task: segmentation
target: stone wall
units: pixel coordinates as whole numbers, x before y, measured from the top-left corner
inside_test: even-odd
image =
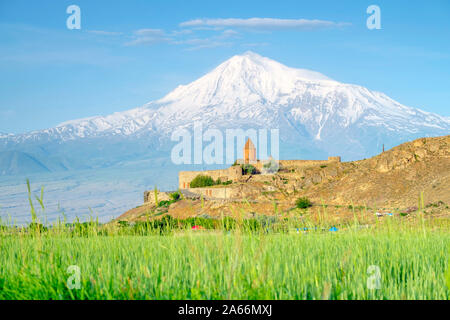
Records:
[[[187,190],[190,192],[195,193],[201,195],[206,199],[210,198],[219,199],[231,199],[234,193],[232,188],[228,188],[224,187],[220,188],[215,187],[217,188],[191,188]]]
[[[328,160],[330,162],[341,162],[341,158],[340,156],[336,156],[334,157],[329,157]]]
[[[341,157],[337,156],[338,157],[329,157],[328,160],[280,160],[279,163],[281,167],[293,167],[291,166],[300,167],[309,166],[327,164],[325,163],[334,162],[341,162]]]
[[[199,171],[183,171],[179,172],[179,189],[190,189],[190,185],[191,181],[199,175],[209,176],[213,179],[216,180],[220,179],[222,182],[231,181],[235,182],[240,180],[242,177],[242,168],[239,166],[232,166],[226,169],[215,170]],[[342,158],[338,157],[329,157],[328,160],[280,160],[279,163],[280,167],[302,167],[325,164],[331,162],[340,162]],[[259,171],[261,171],[263,166],[263,161],[258,161],[252,164]],[[219,195],[220,191],[213,191]],[[193,192],[199,189],[195,188]]]
[[[307,166],[318,165],[326,163],[328,163],[328,160],[280,160],[279,163],[280,167],[300,167]]]
[[[216,170],[198,171],[183,171],[179,172],[179,189],[190,189],[190,184],[193,179],[199,175],[209,176],[215,180],[219,179],[223,182],[230,180],[234,182],[239,180],[242,176],[242,170],[240,166],[233,166],[227,169]]]
[[[201,195],[206,199],[234,199],[239,198],[240,193],[238,188],[230,186],[226,187],[214,186],[216,187],[195,188],[183,189],[182,192],[184,198],[194,199]],[[154,190],[144,191],[144,204],[155,204],[155,199]],[[158,191],[158,201],[169,201],[171,192],[164,192]],[[197,194],[198,196],[193,197]]]
[[[190,193],[194,193],[199,195],[203,195],[204,199],[211,200],[209,199],[216,200],[234,200],[242,198],[242,192],[241,187],[237,186],[225,186],[227,187],[213,186],[215,187],[195,188],[185,189]]]

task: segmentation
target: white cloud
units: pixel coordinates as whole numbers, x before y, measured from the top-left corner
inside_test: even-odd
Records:
[[[186,50],[195,50],[207,48],[213,48],[229,46],[233,43],[225,40],[231,39],[229,40],[238,38],[239,33],[230,29],[228,29],[221,32],[220,34],[205,38],[193,38],[182,40],[173,41],[172,43],[178,45],[186,45],[191,46]]]
[[[220,37],[225,38],[230,38],[235,37],[240,34],[239,33],[233,30],[230,29],[224,30],[220,36]]]
[[[175,36],[188,35],[193,33],[193,31],[189,29],[186,29],[182,30],[172,31],[171,34]]]
[[[191,46],[190,50],[205,48],[211,48],[230,45],[234,42],[245,37],[245,30],[249,31],[254,30],[312,30],[326,28],[336,28],[350,25],[347,23],[337,23],[332,21],[320,20],[294,19],[258,18],[241,19],[235,18],[230,18],[226,19],[199,19],[186,21],[179,24],[180,27],[185,29],[169,31],[167,32],[161,29],[140,29],[133,32],[130,41],[124,44],[128,46],[147,45],[152,45],[160,43],[168,43],[176,45],[184,45]],[[214,35],[206,37],[200,35],[213,31]]]
[[[348,23],[337,23],[332,21],[320,20],[294,19],[261,18],[251,18],[247,19],[231,18],[226,19],[197,19],[184,22],[179,25],[182,27],[219,27],[226,28],[230,27],[256,29],[290,29],[307,30],[324,28],[341,27],[351,25]]]
[[[93,34],[107,36],[119,36],[123,34],[122,32],[114,32],[98,30],[89,30],[88,32]]]
[[[131,40],[125,43],[126,46],[151,45],[162,43],[168,43],[176,45],[183,45],[190,46],[187,50],[194,50],[206,48],[213,48],[230,45],[230,43],[225,41],[227,39],[234,39],[238,38],[239,32],[229,29],[221,30],[219,34],[210,37],[204,38],[195,37],[194,31],[188,29],[166,32],[160,29],[142,29],[134,31]]]
[[[160,29],[141,29],[133,31],[134,39],[125,43],[126,46],[148,45],[152,45],[154,44],[171,42],[173,39],[169,36],[167,36],[164,30]]]
[[[139,37],[135,39],[125,43],[126,46],[149,45],[157,44],[160,43],[169,42],[173,39],[162,37]]]
[[[162,36],[165,34],[164,30],[158,29],[141,29],[134,31],[134,34],[138,36]]]
[[[177,45],[186,45],[190,46],[187,50],[191,51],[194,50],[202,49],[207,48],[214,48],[226,46],[230,46],[231,44],[232,43],[215,40],[214,38],[207,38],[203,39],[197,38],[193,38],[195,39],[191,39],[172,42]]]
[[[264,47],[269,45],[269,43],[267,42],[252,42],[250,43],[243,43],[242,46],[244,47],[248,47],[252,48],[257,47]]]

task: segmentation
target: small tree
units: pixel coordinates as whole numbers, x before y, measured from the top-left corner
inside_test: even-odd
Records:
[[[256,169],[253,165],[249,164],[245,164],[243,165],[242,166],[243,174],[246,175],[254,174],[256,173]]]
[[[181,199],[181,194],[177,191],[177,192],[172,193],[171,192],[170,197],[173,202],[175,202]]]
[[[197,188],[213,186],[216,184],[214,180],[209,176],[203,175],[199,175],[193,179],[190,184],[190,187],[193,188]]]
[[[296,200],[296,206],[297,208],[304,209],[308,208],[312,206],[312,203],[308,198],[304,197],[303,197]]]

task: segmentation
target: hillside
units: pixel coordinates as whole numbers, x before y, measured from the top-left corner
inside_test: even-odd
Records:
[[[0,176],[7,175],[20,175],[25,174],[49,172],[50,170],[43,164],[38,160],[26,153],[17,151],[8,151],[4,152],[0,152]]]
[[[284,168],[275,181],[275,185],[281,190],[291,193],[294,189],[317,202],[324,201],[329,204],[344,205],[352,202],[356,205],[369,205],[384,206],[392,208],[408,207],[417,205],[419,193],[424,192],[427,202],[433,202],[442,201],[446,203],[450,203],[450,136],[434,138],[425,138],[403,144],[370,159],[352,162],[328,164],[324,166],[313,166],[302,168],[290,167]],[[263,176],[254,178],[253,185],[257,185],[259,180],[264,180]]]
[[[450,136],[433,138],[424,138],[403,144],[369,159],[352,162],[297,165],[284,165],[276,175],[255,175],[247,176],[241,181],[229,186],[240,193],[241,199],[223,200],[205,199],[202,205],[200,200],[183,200],[173,204],[167,209],[156,208],[149,204],[133,209],[121,216],[117,220],[141,220],[153,216],[168,214],[179,217],[188,217],[205,215],[212,216],[243,214],[259,214],[270,215],[276,213],[288,213],[295,205],[295,200],[301,197],[308,197],[320,209],[324,204],[331,213],[349,214],[357,207],[363,207],[374,212],[378,210],[404,212],[414,212],[419,205],[419,197],[423,191],[424,204],[430,213],[441,215],[449,215],[450,193]]]

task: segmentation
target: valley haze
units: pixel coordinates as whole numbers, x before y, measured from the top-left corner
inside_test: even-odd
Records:
[[[142,192],[156,186],[163,190],[177,190],[177,173],[181,170],[202,170],[221,166],[177,166],[171,163],[170,152],[176,142],[170,140],[172,131],[182,128],[192,131],[194,122],[202,122],[203,129],[216,128],[223,132],[227,129],[280,129],[280,159],[326,159],[330,156],[341,156],[344,161],[358,160],[371,157],[381,152],[384,144],[386,149],[417,138],[448,135],[450,131],[450,118],[405,106],[383,94],[357,85],[345,84],[314,71],[291,68],[252,52],[247,52],[229,59],[207,74],[192,83],[178,87],[161,99],[128,111],[65,122],[53,128],[21,134],[0,134],[0,215],[4,218],[10,216],[21,224],[30,220],[25,181],[29,177],[34,191],[38,191],[41,185],[45,186],[46,215],[49,220],[54,220],[64,211],[70,221],[77,215],[80,219],[98,215],[101,221],[107,221],[142,202]]]

